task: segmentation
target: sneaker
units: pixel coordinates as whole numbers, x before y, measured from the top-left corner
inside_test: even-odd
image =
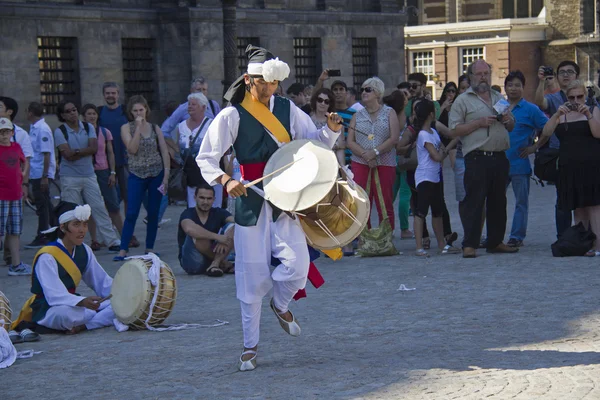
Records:
[[[21,263],[15,266],[14,265],[10,265],[8,269],[8,275],[11,276],[23,276],[30,275],[32,274],[31,267],[28,265],[21,262]]]
[[[45,246],[49,243],[49,241],[47,237],[43,235],[39,235],[35,237],[35,238],[32,242],[24,246],[25,249],[37,249],[41,248]]]
[[[14,344],[23,343],[24,341],[23,337],[17,332],[13,330],[12,329],[9,333],[9,337],[10,339],[12,344]]]
[[[507,246],[515,248],[522,247],[523,245],[523,241],[514,238],[510,238],[508,242],[507,241]]]
[[[40,340],[40,335],[37,333],[32,331],[32,330],[25,328],[27,329],[23,329],[20,333],[20,336],[23,340],[23,342],[35,342]]]
[[[158,225],[160,227],[165,224],[171,221],[171,219],[170,218],[164,219],[165,218],[161,219],[161,220]]]

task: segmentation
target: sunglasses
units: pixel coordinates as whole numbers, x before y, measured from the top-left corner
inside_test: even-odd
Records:
[[[409,86],[413,89],[416,89],[422,85],[420,84],[414,83],[411,85]]]
[[[363,87],[365,88],[361,88],[360,91],[361,93],[366,92],[366,93],[370,93],[374,91],[374,89],[370,87]]]
[[[330,103],[329,99],[317,98],[316,100],[318,104],[324,103],[325,105],[329,105]]]
[[[567,97],[569,101],[579,100],[583,100],[585,97],[584,95],[581,95],[577,96],[569,96]]]

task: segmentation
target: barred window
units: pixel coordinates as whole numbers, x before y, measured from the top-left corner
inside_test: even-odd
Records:
[[[79,103],[80,99],[79,86],[79,77],[77,53],[77,39],[68,37],[37,37],[40,80],[40,85],[41,99],[45,114],[52,114],[56,113],[57,106],[60,101],[67,99],[71,99]]]
[[[245,50],[246,50],[247,46],[251,44],[255,46],[260,46],[260,39],[257,37],[237,37],[237,50],[238,68],[241,74],[247,73],[247,66],[248,62]]]
[[[473,62],[479,59],[485,59],[484,52],[484,47],[470,47],[468,48],[462,48],[462,59],[461,61],[463,69],[463,74],[467,72],[468,66]]]
[[[581,5],[581,11],[582,19],[581,17],[582,24],[581,28],[582,30],[581,34],[587,34],[595,32],[596,18],[595,19],[596,13],[596,0],[582,0]]]
[[[314,85],[322,71],[321,50],[321,38],[293,38],[295,70],[295,81],[308,85]]]
[[[143,95],[149,105],[150,109],[155,109],[156,104],[155,97],[155,69],[154,63],[155,39],[124,38],[122,41],[122,52],[125,98],[127,99],[134,95]]]
[[[432,81],[435,73],[434,62],[434,56],[433,51],[416,51],[412,53],[412,64],[411,73],[415,73],[419,72],[424,74],[427,78],[427,81]]]
[[[353,84],[355,88],[359,88],[365,80],[378,75],[377,66],[377,42],[376,38],[352,38],[352,52],[353,74]]]

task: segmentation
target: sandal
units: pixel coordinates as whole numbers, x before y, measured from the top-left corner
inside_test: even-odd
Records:
[[[116,255],[118,256],[114,256],[113,259],[114,262],[118,262],[125,261],[125,258],[128,256],[122,256]]]
[[[586,258],[587,257],[591,257],[600,256],[600,251],[590,250],[589,251],[585,253]]]
[[[430,249],[430,238],[423,238],[422,241],[423,245],[423,249],[427,250]]]
[[[441,251],[442,256],[443,255],[452,254],[457,254],[462,252],[461,249],[455,247],[450,245],[451,244],[447,244]]]
[[[94,240],[92,240],[90,247],[92,250],[93,251],[99,251],[102,247],[102,245],[98,242]]]
[[[415,255],[421,257],[425,257],[425,258],[429,257],[429,255],[427,251],[423,249],[417,249],[415,253]]]
[[[223,276],[224,272],[218,266],[210,265],[205,272],[207,276],[214,277],[219,277]]]
[[[221,270],[226,274],[235,274],[235,264],[227,261],[222,263],[226,266],[224,267],[220,267]]]
[[[23,329],[20,333],[20,335],[23,340],[23,342],[35,342],[40,340],[40,335],[37,333],[32,331],[32,330],[25,328],[27,329]]]

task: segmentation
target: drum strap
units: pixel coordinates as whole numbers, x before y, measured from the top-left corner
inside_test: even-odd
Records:
[[[39,250],[34,259],[33,263],[32,278],[35,273],[35,266],[38,259],[42,254],[49,254],[65,269],[72,279],[75,285],[78,286],[82,277],[81,272],[73,260],[66,251],[55,245],[48,246],[45,246]],[[18,317],[13,323],[11,327],[14,330],[21,321],[31,321],[33,317],[33,312],[31,305],[38,296],[34,294],[27,300],[22,308]]]
[[[261,102],[253,98],[249,92],[245,92],[244,100],[239,104],[248,112],[274,136],[279,142],[284,143],[290,142],[290,136],[284,126],[270,110]]]

